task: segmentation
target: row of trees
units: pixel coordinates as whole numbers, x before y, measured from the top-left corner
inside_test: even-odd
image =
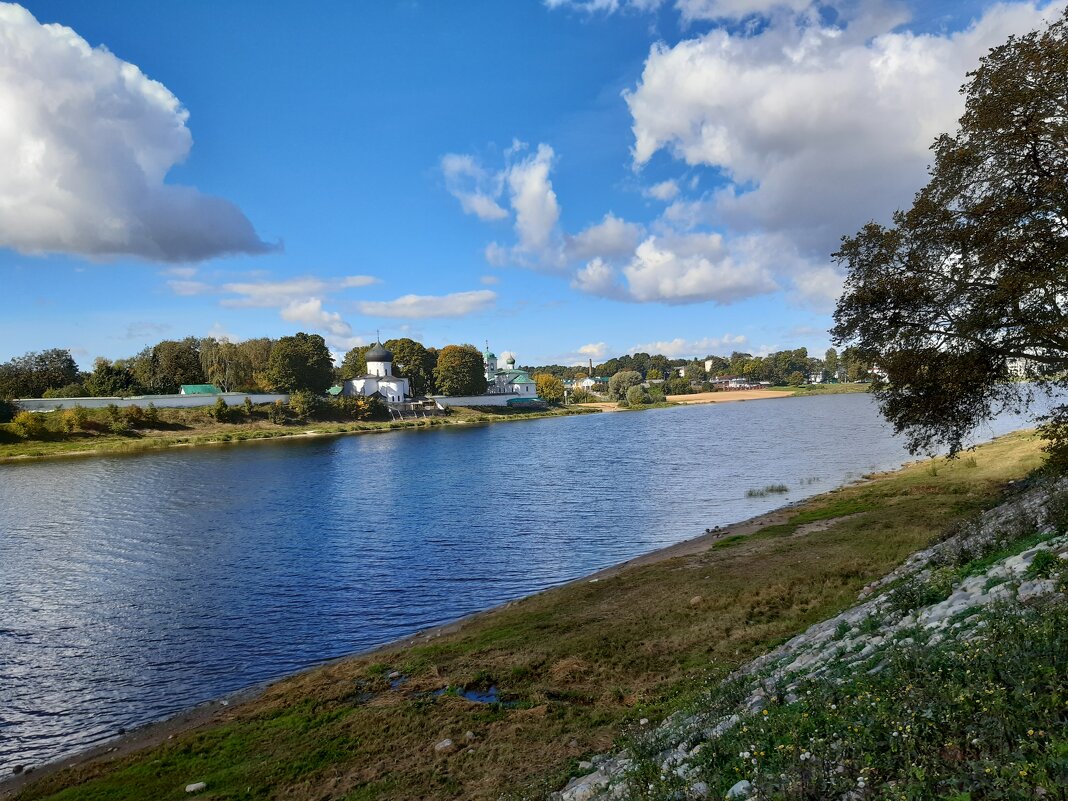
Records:
[[[189,337],[181,340],[165,340],[125,359],[112,360],[97,358],[90,372],[81,372],[68,350],[58,349],[28,353],[0,365],[0,397],[14,398],[53,397],[104,397],[177,393],[182,385],[212,383],[225,391],[260,392],[306,390],[322,393],[334,381],[334,366],[328,349],[321,335],[301,333],[277,339],[261,338],[236,343],[212,338]]]
[[[365,353],[372,346],[361,346],[348,351],[340,367],[335,367],[323,337],[302,332],[277,339],[261,338],[236,343],[212,338],[189,337],[181,340],[165,340],[128,358],[115,360],[97,358],[91,371],[81,372],[68,350],[56,349],[28,353],[0,365],[0,398],[71,397],[113,397],[177,393],[182,385],[210,383],[225,391],[257,393],[306,391],[322,393],[335,382],[367,373]],[[473,345],[450,345],[438,350],[406,338],[384,343],[394,354],[394,373],[408,377],[415,396],[434,394],[462,395],[481,394],[487,389],[482,355]]]

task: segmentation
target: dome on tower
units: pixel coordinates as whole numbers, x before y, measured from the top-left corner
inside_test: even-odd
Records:
[[[393,362],[393,354],[380,343],[377,343],[365,353],[365,362]]]
[[[514,367],[515,363],[515,359],[513,355],[509,355],[509,356],[506,360],[506,364],[510,365]]]

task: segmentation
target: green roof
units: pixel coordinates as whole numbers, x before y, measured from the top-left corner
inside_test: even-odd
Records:
[[[341,394],[343,390],[341,386],[332,386],[327,390],[327,394],[334,396]]]
[[[181,394],[188,395],[214,395],[221,394],[220,390],[212,384],[196,384],[192,385],[181,385]]]

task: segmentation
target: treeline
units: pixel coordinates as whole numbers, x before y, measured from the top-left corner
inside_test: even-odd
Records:
[[[806,347],[776,352],[765,356],[755,356],[749,353],[736,351],[728,356],[709,355],[700,360],[671,359],[659,354],[637,353],[610,359],[593,367],[593,376],[609,377],[625,372],[636,372],[645,380],[664,380],[668,385],[669,394],[684,394],[694,386],[706,383],[714,378],[728,376],[745,378],[754,383],[767,382],[776,385],[801,384],[814,374],[822,375],[825,380],[863,381],[871,378],[871,364],[863,359],[856,348],[848,348],[840,353],[834,347],[827,350],[822,359],[809,356]],[[580,379],[589,376],[589,368],[547,365],[531,368],[534,372],[553,375],[563,379]],[[681,367],[684,375],[678,374]]]
[[[334,383],[366,374],[365,354],[371,345],[354,348],[346,354],[340,367],[335,367],[323,337],[302,332],[277,339],[259,338],[235,343],[210,337],[160,341],[130,357],[116,360],[97,358],[91,371],[81,371],[68,349],[54,349],[28,353],[0,365],[0,398],[126,397],[177,393],[182,385],[211,383],[224,392],[266,393],[304,391],[321,394]],[[412,395],[420,396],[438,393],[453,395],[479,394],[487,390],[481,353],[473,345],[450,345],[438,350],[406,338],[387,341],[384,345],[394,353],[394,373],[409,378]]]
[[[258,392],[325,391],[334,379],[333,361],[322,337],[314,334],[300,333],[277,339],[261,338],[234,343],[209,337],[162,341],[128,358],[113,360],[97,358],[91,371],[81,372],[68,350],[56,349],[28,353],[0,365],[0,397],[14,398],[61,397],[121,397],[177,393],[182,385],[212,383],[224,391]]]

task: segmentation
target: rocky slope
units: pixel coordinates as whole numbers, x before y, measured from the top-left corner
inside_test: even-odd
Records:
[[[1068,783],[1066,688],[1068,684],[1068,601],[1068,482],[1022,486],[1010,499],[906,561],[900,568],[864,589],[856,606],[805,631],[711,688],[692,707],[631,738],[625,751],[592,759],[588,771],[551,796],[554,801],[643,798],[701,799],[814,798],[915,798],[934,797],[1061,798]]]

